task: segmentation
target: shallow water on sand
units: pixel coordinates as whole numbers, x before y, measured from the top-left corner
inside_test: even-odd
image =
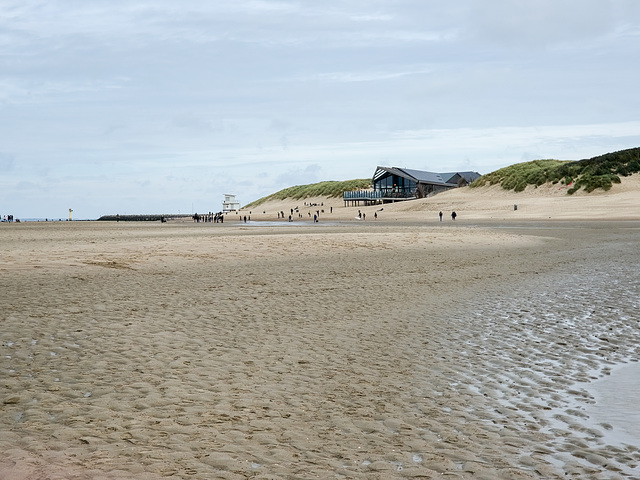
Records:
[[[477,405],[466,413],[484,420],[488,427],[509,421],[525,436],[532,437],[533,443],[520,445],[523,469],[530,462],[544,460],[554,467],[553,474],[592,474],[597,478],[639,478],[640,472],[640,413],[637,407],[640,396],[640,363],[628,363],[638,360],[639,324],[636,312],[639,306],[640,274],[636,266],[612,260],[609,265],[599,264],[597,272],[586,267],[576,267],[567,272],[542,275],[524,285],[514,285],[509,293],[487,291],[475,311],[455,319],[462,324],[472,321],[484,335],[462,340],[457,357],[470,355],[479,360],[472,368],[474,374],[455,383],[456,390],[472,392]]]
[[[587,408],[586,412],[594,423],[605,426],[603,441],[611,445],[640,445],[640,409],[638,405],[640,397],[640,363],[633,363],[613,369],[610,376],[594,381],[587,389],[593,394],[595,403]]]

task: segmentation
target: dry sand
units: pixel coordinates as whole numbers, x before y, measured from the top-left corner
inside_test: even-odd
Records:
[[[463,190],[401,205],[384,206],[378,221],[371,220],[376,207],[367,207],[367,222],[353,220],[357,207],[346,208],[325,198],[321,222],[259,223],[256,211],[247,225],[229,221],[220,224],[63,222],[0,225],[0,479],[215,478],[238,479],[357,478],[640,478],[640,445],[605,441],[616,426],[595,422],[588,413],[596,400],[589,386],[621,365],[640,359],[638,310],[640,222],[636,220],[639,190],[622,189],[593,197],[574,197],[556,210],[557,194],[534,192],[515,197],[488,188],[482,201],[472,201]],[[456,208],[460,220],[437,222],[438,209]],[[611,198],[626,198],[634,207],[605,209]],[[292,206],[266,205],[263,220],[276,221],[272,212]],[[604,222],[595,220],[614,217],[628,220]]]

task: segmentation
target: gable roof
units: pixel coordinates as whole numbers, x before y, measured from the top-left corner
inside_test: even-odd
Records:
[[[446,186],[453,185],[448,183],[443,179],[442,174],[418,170],[395,167],[388,167],[378,166],[373,177],[373,182],[383,177],[387,174],[397,175],[398,176],[411,179],[417,183],[423,183]]]
[[[456,172],[440,173],[445,182],[450,183],[457,183],[453,178],[457,175],[465,179],[469,184],[481,176],[478,172],[468,171],[462,172]]]
[[[470,183],[481,176],[479,173],[470,171],[462,172],[454,172],[440,173],[411,169],[395,167],[388,167],[378,166],[373,177],[373,182],[383,177],[387,174],[395,175],[410,179],[418,183],[423,183],[435,185],[450,186],[457,186],[457,181],[456,176],[462,177]]]
[[[439,184],[443,184],[447,182],[444,179],[441,174],[437,173],[410,169],[398,169],[406,173],[416,180],[422,183]]]

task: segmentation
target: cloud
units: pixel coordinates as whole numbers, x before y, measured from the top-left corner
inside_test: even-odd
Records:
[[[310,164],[302,168],[287,171],[277,176],[273,183],[274,187],[280,189],[284,186],[304,185],[319,182],[323,168],[318,164]]]
[[[9,172],[14,169],[15,160],[15,156],[9,153],[0,152],[0,176]]]
[[[364,14],[362,15],[356,15],[349,17],[353,20],[357,22],[387,22],[395,18],[389,14]]]
[[[172,125],[181,129],[197,134],[217,132],[221,132],[225,130],[224,122],[220,120],[209,120],[193,112],[184,112],[173,117],[172,121]]]
[[[270,121],[268,129],[272,130],[279,131],[279,132],[288,130],[292,128],[293,124],[289,121],[284,119],[279,118],[275,118]]]
[[[605,34],[613,28],[613,1],[577,0],[537,0],[533,2],[525,0],[496,0],[489,3],[483,2],[474,2],[469,12],[470,34],[479,40],[501,45],[506,48],[518,47],[537,48],[568,42],[574,43]]]
[[[230,190],[245,202],[293,184],[369,177],[376,165],[395,165],[435,171],[473,167],[481,172],[533,156],[581,158],[638,145],[640,98],[636,95],[640,49],[640,3],[635,0],[580,0],[527,2],[523,0],[432,2],[405,0],[401,2],[328,0],[320,4],[290,0],[241,0],[234,2],[115,1],[7,0],[0,4],[0,165],[0,191],[12,210],[23,208],[52,217],[76,197],[87,211],[187,210],[193,203],[202,211]],[[18,190],[20,182],[46,186],[50,190]]]
[[[423,75],[433,72],[433,68],[423,67],[419,67],[398,71],[365,71],[320,73],[313,77],[305,78],[301,77],[294,80],[299,81],[309,80],[315,78],[322,81],[339,82],[372,82],[388,80],[392,80],[412,75]]]

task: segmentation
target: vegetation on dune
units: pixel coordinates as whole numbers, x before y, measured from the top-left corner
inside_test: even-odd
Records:
[[[522,191],[529,185],[539,186],[549,182],[554,184],[559,183],[572,186],[566,192],[571,195],[582,188],[589,193],[596,189],[600,188],[606,191],[610,189],[613,183],[620,183],[620,176],[626,176],[640,172],[640,148],[633,148],[578,161],[538,160],[512,165],[482,176],[471,184],[471,188],[481,186],[499,184],[506,190]]]
[[[300,199],[312,197],[325,197],[334,198],[342,196],[344,191],[350,191],[362,189],[367,189],[372,187],[372,183],[371,179],[356,179],[345,181],[326,181],[313,184],[295,186],[287,188],[265,197],[263,197],[245,206],[244,208],[255,207],[267,202],[275,200],[294,199]]]
[[[551,180],[557,168],[567,162],[556,160],[537,160],[533,161],[521,163],[508,166],[483,176],[471,183],[471,187],[499,184],[506,190],[524,191],[527,185],[534,185],[539,186]]]

